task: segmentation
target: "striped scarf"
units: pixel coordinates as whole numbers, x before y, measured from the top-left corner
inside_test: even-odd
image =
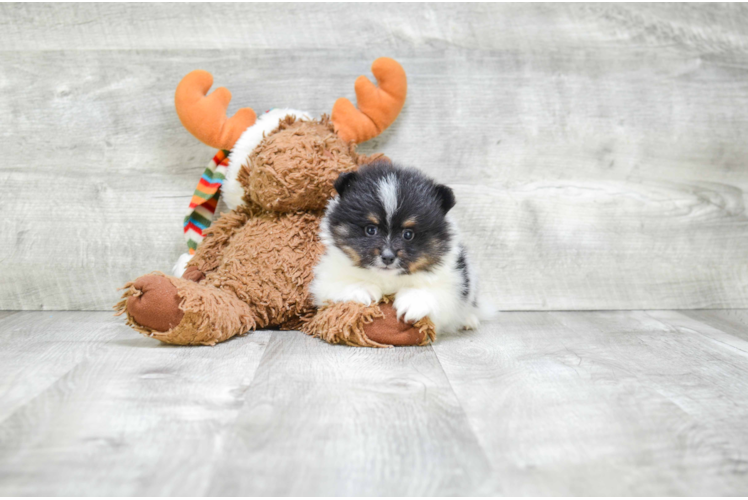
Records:
[[[203,231],[210,226],[220,197],[220,189],[225,178],[229,162],[229,150],[219,150],[203,173],[194,192],[189,206],[189,210],[184,220],[184,233],[190,255],[194,254],[199,244],[204,238]]]

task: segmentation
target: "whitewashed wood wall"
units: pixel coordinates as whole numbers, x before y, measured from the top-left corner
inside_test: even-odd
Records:
[[[244,105],[259,110],[288,105],[318,113],[328,112],[337,96],[353,97],[353,81],[378,55],[396,57],[409,73],[409,99],[396,125],[363,148],[421,168],[457,189],[457,216],[481,270],[485,290],[502,309],[748,308],[748,229],[744,192],[748,185],[748,7],[734,4],[424,5],[78,4],[0,4],[0,309],[107,309],[117,300],[116,288],[135,276],[154,270],[168,270],[184,248],[180,222],[197,179],[213,152],[182,129],[173,109],[173,91],[180,78],[195,67],[208,70],[235,95],[230,112]]]

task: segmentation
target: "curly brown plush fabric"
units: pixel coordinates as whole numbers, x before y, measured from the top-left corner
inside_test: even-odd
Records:
[[[204,238],[190,262],[190,267],[195,267],[204,273],[214,270],[219,264],[223,250],[235,232],[239,229],[257,212],[246,206],[242,206],[230,212],[222,214],[204,233]]]
[[[249,220],[231,236],[231,244],[224,247],[218,266],[201,281],[202,285],[213,286],[231,293],[251,307],[260,327],[282,324],[296,317],[306,317],[313,314],[314,310],[308,288],[312,278],[313,267],[322,250],[317,234],[321,217],[321,213],[311,212],[277,213],[272,212],[263,212]]]
[[[324,206],[334,193],[333,184],[341,172],[354,170],[360,165],[384,156],[380,154],[367,157],[356,153],[354,144],[344,142],[334,131],[328,117],[315,121],[303,121],[288,117],[252,151],[241,167],[238,178],[245,190],[244,205],[224,214],[208,229],[183,278],[169,277],[157,272],[126,284],[122,300],[115,307],[117,314],[126,314],[128,324],[141,333],[166,343],[188,345],[211,345],[257,328],[274,327],[298,329],[331,343],[371,347],[387,347],[393,345],[421,345],[434,339],[433,325],[427,318],[413,325],[399,322],[390,303],[369,306],[353,303],[335,304],[316,310],[309,292],[314,266],[323,250],[318,234]]]
[[[245,202],[258,205],[265,209],[280,212],[299,210],[323,210],[334,191],[333,184],[340,173],[354,170],[357,166],[357,156],[354,143],[347,144],[336,134],[328,117],[324,116],[318,121],[298,120],[289,115],[251,154],[239,172],[238,180],[245,188]]]

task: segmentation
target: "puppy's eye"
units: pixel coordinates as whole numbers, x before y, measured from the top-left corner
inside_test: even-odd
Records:
[[[414,231],[408,229],[403,232],[403,238],[408,241],[413,239],[415,235]]]
[[[365,233],[369,236],[373,236],[377,234],[378,230],[379,229],[375,226],[373,225],[369,225],[365,227]]]

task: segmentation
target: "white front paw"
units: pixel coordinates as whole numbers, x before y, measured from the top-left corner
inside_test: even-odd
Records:
[[[436,309],[436,301],[433,295],[427,291],[418,289],[402,289],[396,295],[393,305],[397,313],[398,319],[402,318],[406,322],[416,322],[424,317],[433,315]]]
[[[367,283],[360,283],[346,286],[342,291],[338,301],[341,302],[351,301],[360,303],[366,305],[379,302],[382,297],[382,291],[378,286]]]
[[[469,314],[465,320],[464,329],[467,330],[472,330],[477,329],[480,323],[480,321],[478,317],[474,314]]]

